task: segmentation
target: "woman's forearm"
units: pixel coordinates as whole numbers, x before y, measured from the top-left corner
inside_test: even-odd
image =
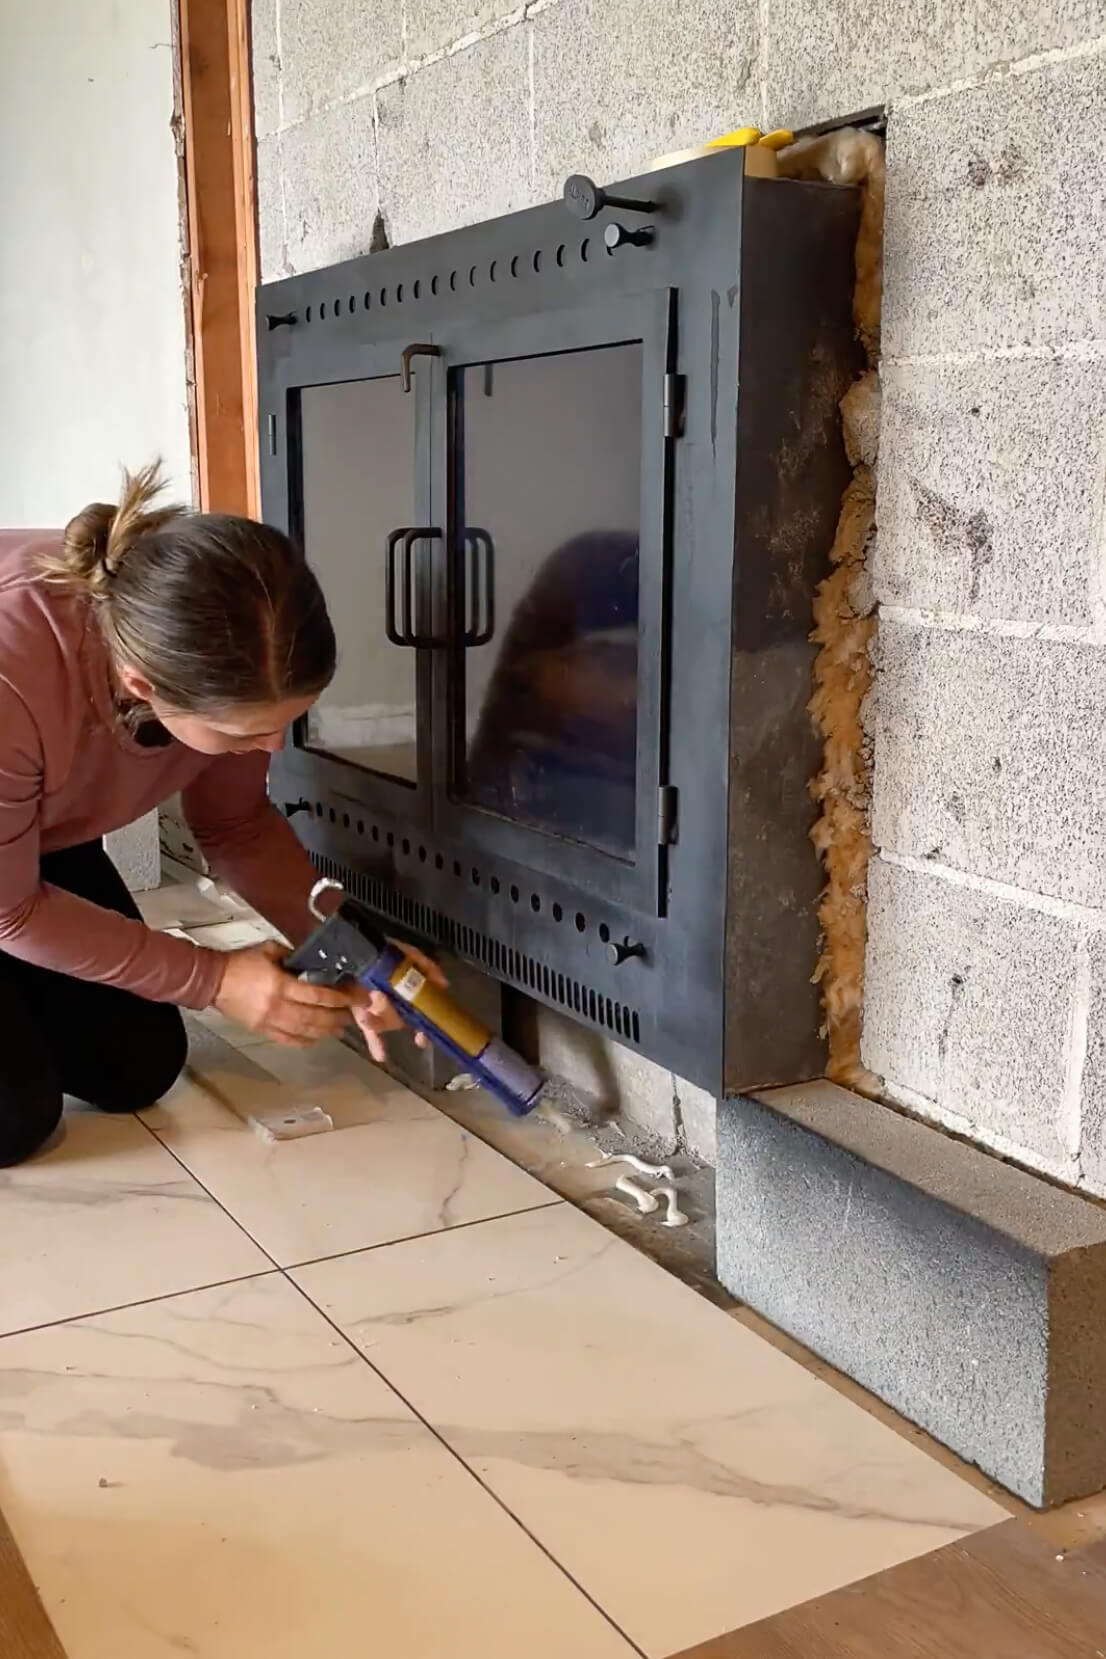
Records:
[[[150,1000],[197,1009],[209,1007],[217,992],[224,965],[219,954],[152,929],[51,885],[42,884],[20,902],[0,908],[0,951],[40,967],[122,989]]]

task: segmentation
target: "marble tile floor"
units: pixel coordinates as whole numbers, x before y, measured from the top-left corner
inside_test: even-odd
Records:
[[[72,1112],[62,1141],[36,1163],[6,1175],[0,1205],[0,1502],[70,1658],[389,1653],[395,1657],[668,1654],[969,1534],[1001,1517],[994,1502],[348,1050],[314,1055],[291,1083],[266,1069],[267,1044],[236,1054],[217,1040],[199,1044],[194,1075],[143,1121]],[[337,1123],[329,1135],[267,1147],[236,1114],[306,1086]]]
[[[392,1659],[668,1656],[975,1534],[1007,1517],[992,1493],[757,1329],[707,1300],[468,1129],[337,1043],[301,1056],[254,1041],[228,1045],[226,1023],[207,1018],[186,1078],[161,1106],[135,1120],[71,1110],[62,1139],[30,1166],[0,1174],[0,1504],[70,1659],[284,1659],[320,1651],[336,1659],[379,1653]],[[315,1138],[266,1146],[242,1118],[294,1099],[324,1106],[336,1128]],[[191,912],[179,897],[162,900],[158,925],[239,929],[249,917]],[[564,1186],[607,1180],[577,1159]]]

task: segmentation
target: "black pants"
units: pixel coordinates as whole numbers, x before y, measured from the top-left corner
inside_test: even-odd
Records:
[[[108,1112],[130,1112],[148,1107],[170,1089],[185,1063],[187,1044],[183,1021],[176,1007],[146,1001],[127,992],[32,966],[0,951],[0,1166],[16,1164],[29,1157],[52,1135],[60,1120],[66,1093]],[[129,917],[138,918],[139,911],[99,841],[45,856],[40,863],[43,880]]]

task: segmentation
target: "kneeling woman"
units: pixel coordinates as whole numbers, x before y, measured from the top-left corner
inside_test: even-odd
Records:
[[[335,1033],[352,1013],[379,1058],[380,1030],[398,1023],[380,999],[300,984],[279,969],[280,947],[265,946],[224,954],[147,929],[100,841],[180,791],[186,818],[213,869],[295,945],[312,927],[306,901],[315,873],[292,831],[266,798],[267,769],[287,727],[312,705],[335,673],[335,639],[320,588],[300,551],[280,532],[246,519],[159,507],[153,469],[126,481],[120,506],[90,505],[70,523],[60,542],[31,544],[0,556],[0,1166],[25,1160],[54,1133],[66,1093],[109,1112],[146,1108],[172,1085],[185,1061],[186,1039],[179,1008],[217,1008],[232,1020],[279,1043],[306,1044]]]

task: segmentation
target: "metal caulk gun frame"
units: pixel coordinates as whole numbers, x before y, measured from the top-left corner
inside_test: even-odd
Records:
[[[544,1076],[453,1000],[447,991],[429,979],[417,962],[396,942],[388,938],[372,913],[345,895],[340,883],[324,877],[311,890],[307,908],[321,925],[283,964],[285,970],[314,983],[335,986],[352,980],[367,990],[382,992],[406,1025],[424,1036],[478,1079],[479,1083],[518,1116],[526,1115],[538,1105],[545,1083]],[[319,897],[329,890],[342,894],[341,904],[328,916],[319,908]]]

